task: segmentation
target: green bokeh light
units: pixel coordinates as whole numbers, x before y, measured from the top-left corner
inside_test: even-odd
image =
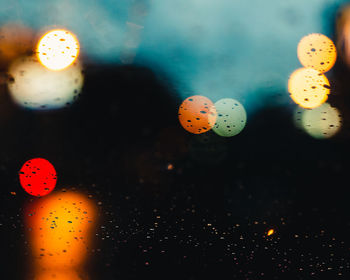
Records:
[[[212,125],[212,130],[217,134],[224,137],[230,137],[234,136],[238,134],[242,131],[246,124],[247,119],[247,115],[245,109],[241,103],[234,99],[229,98],[225,98],[220,100],[215,103],[215,107],[217,112],[217,116],[215,124]]]

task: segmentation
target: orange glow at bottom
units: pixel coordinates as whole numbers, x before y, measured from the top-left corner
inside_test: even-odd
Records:
[[[68,280],[83,279],[88,279],[85,277],[82,278],[79,272],[83,270],[83,266],[86,261],[89,251],[91,251],[93,229],[96,222],[96,208],[93,201],[81,194],[73,192],[61,192],[54,193],[36,200],[27,209],[25,219],[28,239],[31,249],[33,263],[32,268],[35,274],[35,279],[45,280],[50,279]]]
[[[83,279],[85,280],[89,279],[84,275],[81,275],[77,272],[74,270],[57,270],[59,269],[48,270],[40,269],[42,270],[37,270],[35,273],[35,280],[79,280]]]

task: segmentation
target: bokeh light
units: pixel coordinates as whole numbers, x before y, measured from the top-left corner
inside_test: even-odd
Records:
[[[8,72],[9,77],[8,86],[12,98],[17,104],[26,108],[40,110],[57,109],[62,108],[71,104],[76,100],[81,92],[84,80],[81,64],[76,61],[72,66],[61,71],[51,71],[41,65],[37,60],[35,56],[29,56],[16,59],[11,65]]]
[[[79,271],[87,259],[92,243],[92,233],[96,220],[96,207],[90,199],[82,194],[70,191],[65,192],[57,192],[30,203],[26,210],[25,220],[27,227],[28,240],[31,250],[31,255],[35,272],[40,275],[43,270],[50,271],[67,271],[72,270]]]
[[[293,72],[289,79],[288,84],[288,90],[294,102],[304,108],[315,108],[319,106],[324,103],[327,99],[330,92],[330,84],[326,76],[316,70],[309,68],[300,68]]]
[[[340,131],[342,124],[342,118],[340,113],[338,109],[334,107],[327,103],[325,103],[320,106],[314,109],[304,109],[300,108],[296,110],[294,118],[296,126],[304,131],[309,135],[314,138],[319,139],[323,139],[330,138],[336,135]]]
[[[350,5],[345,5],[340,12],[336,22],[336,26],[337,40],[336,42],[338,51],[340,56],[347,65],[350,66]]]
[[[10,22],[0,27],[0,69],[6,69],[10,62],[20,56],[26,55],[32,53],[34,48],[34,34],[33,30],[19,23],[14,22]]]
[[[21,168],[19,172],[19,177],[21,185],[27,193],[31,194],[31,195],[40,197],[47,195],[55,188],[57,180],[57,176],[56,171],[54,167],[48,160],[41,158],[35,158],[25,162]]]
[[[57,30],[52,30],[44,34],[38,43],[37,48],[37,55],[40,62],[46,67],[51,70],[61,70],[67,67],[73,63],[77,59],[79,52],[79,43],[75,35],[70,32],[66,30],[60,29],[55,29]]]
[[[214,105],[212,101],[206,97],[197,95],[186,98],[183,102],[179,108],[178,115],[180,123],[184,129],[194,134],[199,134],[204,133],[210,130],[211,126],[209,120],[209,115],[212,123],[215,123],[216,114]]]
[[[326,36],[322,34],[315,33],[304,37],[299,42],[297,50],[298,57],[300,61],[303,66],[308,68],[312,68],[322,73],[329,71],[334,65],[336,61],[337,55],[336,47],[331,39]]]
[[[218,101],[214,104],[217,113],[215,116],[211,115],[209,117],[209,121],[211,125],[213,131],[217,134],[224,137],[230,137],[234,136],[238,134],[242,131],[246,124],[247,117],[245,109],[241,103],[234,99],[229,98],[225,98]]]
[[[64,270],[58,269],[40,269],[36,271],[35,272],[35,280],[82,280],[88,279],[88,278],[81,275],[80,273],[73,269],[62,269]]]

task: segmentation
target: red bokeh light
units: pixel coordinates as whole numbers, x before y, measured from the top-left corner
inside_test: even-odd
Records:
[[[41,158],[35,158],[25,162],[19,172],[19,176],[20,182],[25,191],[31,195],[39,197],[44,196],[50,193],[55,187],[57,180],[57,176],[56,171],[54,167],[50,162],[45,159]]]

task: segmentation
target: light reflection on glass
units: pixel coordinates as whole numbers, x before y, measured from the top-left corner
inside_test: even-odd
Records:
[[[121,56],[120,58],[122,63],[127,64],[133,63],[135,57],[139,46],[141,41],[142,35],[144,28],[145,20],[148,13],[149,5],[148,1],[140,0],[132,1],[128,14],[128,19],[126,22],[126,32],[123,47],[121,51]]]
[[[28,206],[25,215],[26,231],[31,250],[32,264],[33,273],[35,274],[35,279],[64,279],[71,280],[78,279],[87,279],[86,276],[82,278],[84,267],[87,257],[92,245],[92,235],[94,227],[96,223],[96,208],[91,200],[81,194],[73,192],[62,192],[58,193],[53,193],[43,198],[37,199]]]
[[[144,27],[135,23],[131,22],[126,22],[127,27],[125,43],[124,42],[124,47],[121,54],[121,61],[126,64],[132,63],[136,55],[136,51],[140,43],[141,37],[141,33]]]

